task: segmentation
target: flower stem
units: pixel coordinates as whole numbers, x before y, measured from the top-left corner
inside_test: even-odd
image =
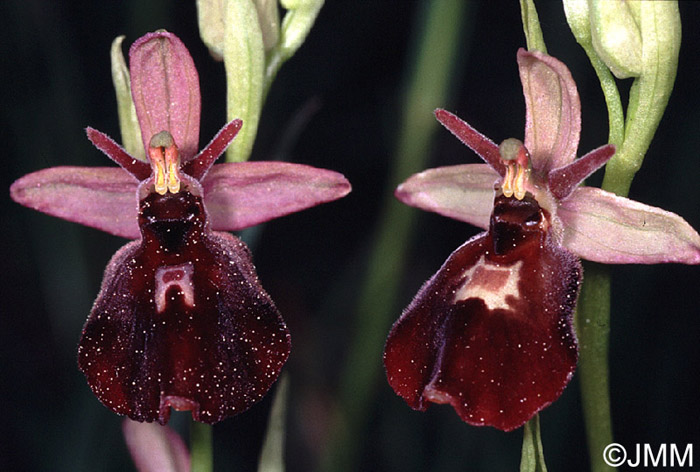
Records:
[[[620,96],[615,80],[611,72],[598,56],[594,52],[591,45],[587,46],[583,45],[584,49],[588,56],[599,80],[604,96],[608,112],[609,126],[609,132],[608,143],[613,144],[617,147],[621,147],[624,139],[624,114]]]
[[[640,2],[639,27],[643,42],[642,55],[642,72],[634,81],[631,88],[624,131],[624,141],[606,167],[602,188],[613,192],[621,196],[627,196],[633,178],[641,165],[664,112],[675,81],[681,38],[681,26],[677,2]]]
[[[258,466],[258,472],[285,472],[284,456],[287,408],[289,385],[289,378],[287,373],[283,373],[278,382],[275,395],[269,416],[267,430],[265,436]]]
[[[193,421],[190,428],[191,450],[191,468],[192,472],[213,472],[213,464],[212,427],[209,425]]]
[[[577,10],[581,6],[574,0],[565,0],[564,5],[569,23],[576,39],[587,55],[595,71],[601,85],[607,108],[609,124],[609,134],[608,143],[615,145],[619,150],[623,144],[625,127],[625,119],[620,95],[614,78],[607,66],[597,54],[593,46],[587,8],[583,8],[585,12]]]
[[[523,28],[526,38],[527,49],[530,51],[536,50],[541,52],[547,54],[547,51],[542,32],[537,11],[533,0],[520,0],[520,6]]]
[[[610,269],[603,265],[586,262],[585,267],[585,279],[578,304],[576,321],[580,348],[579,377],[591,468],[593,472],[611,471],[613,469],[603,461],[603,449],[613,441],[609,391],[608,353],[610,330]]]
[[[622,122],[617,103],[619,95],[613,91],[615,84],[609,72],[603,72],[601,62],[587,41],[579,40],[589,56],[601,82],[608,106],[610,126],[610,141],[617,146],[617,152],[606,167],[604,179],[601,188],[621,196],[627,196],[635,174],[640,167],[664,111],[675,80],[680,42],[680,19],[676,2],[647,2],[640,5],[640,29],[643,40],[642,69],[641,75],[635,79],[630,92],[626,121]],[[603,448],[613,441],[610,407],[608,357],[610,330],[610,268],[590,263],[585,266],[586,282],[582,289],[577,314],[577,326],[580,339],[580,383],[591,465],[593,472],[613,470],[603,460]]]
[[[613,439],[610,404],[608,355],[610,331],[610,284],[611,276],[609,267],[593,263],[584,262],[584,282],[576,311],[577,330],[580,348],[579,376],[591,471],[596,472],[610,471],[613,469],[603,461],[603,450]],[[581,43],[589,57],[599,79],[607,104],[609,123],[609,143],[615,144],[618,149],[622,148],[624,136],[624,115],[617,85],[610,71],[594,52],[591,44]],[[623,191],[621,188],[606,188],[610,191]]]
[[[547,472],[541,438],[540,431],[540,426],[539,415],[537,414],[531,420],[526,423],[524,427],[523,444],[521,457],[520,472]]]
[[[263,97],[265,97],[277,73],[284,62],[294,55],[294,54],[304,41],[314,23],[325,0],[308,0],[303,2],[288,2],[285,6],[287,10],[282,23],[279,42],[268,53],[266,58]]]

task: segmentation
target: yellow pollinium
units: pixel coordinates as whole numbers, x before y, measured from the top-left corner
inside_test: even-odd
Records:
[[[522,200],[526,194],[525,185],[525,178],[527,171],[524,167],[517,163],[511,163],[513,162],[507,164],[506,175],[503,180],[502,187],[503,194],[507,197],[515,196],[517,200]]]
[[[180,191],[180,178],[178,174],[179,165],[171,164],[169,168],[168,175],[168,184],[167,186],[169,191],[174,194]]]
[[[504,141],[499,146],[499,152],[503,163],[506,167],[506,172],[501,185],[503,193],[506,197],[515,196],[516,199],[522,200],[526,194],[526,185],[528,180],[530,169],[530,160],[529,153],[521,141],[511,138]]]
[[[153,136],[149,144],[148,154],[154,174],[154,186],[155,190],[158,194],[163,195],[169,191],[174,194],[179,192],[181,184],[181,179],[179,174],[180,162],[179,152],[172,136],[168,131],[161,131]]]

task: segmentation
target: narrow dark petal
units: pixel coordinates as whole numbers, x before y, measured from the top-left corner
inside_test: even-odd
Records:
[[[483,135],[455,115],[443,109],[436,109],[435,115],[439,122],[444,126],[463,143],[471,149],[497,172],[500,176],[505,176],[505,168],[501,162],[498,146],[488,138]]]
[[[102,230],[112,234],[130,239],[137,239],[140,235],[137,220],[138,207],[136,197],[138,183],[132,175],[117,167],[77,167],[65,166],[45,169],[26,175],[14,182],[10,189],[11,198],[18,203],[53,216]]]
[[[290,344],[289,333],[276,307],[257,279],[249,250],[240,240],[226,233],[213,233],[207,229],[202,199],[182,190],[179,194],[150,195],[142,202],[139,220],[142,231],[142,240],[127,245],[117,252],[107,268],[100,292],[83,331],[79,349],[79,364],[95,394],[108,407],[135,420],[167,422],[171,408],[190,410],[195,420],[211,424],[246,410],[264,395],[276,379],[289,354]]]
[[[242,125],[242,120],[236,119],[227,124],[221,129],[207,146],[194,158],[183,166],[183,171],[197,180],[201,181],[213,164],[226,149],[236,136]]]
[[[151,173],[151,169],[148,164],[135,158],[130,155],[110,137],[103,133],[90,127],[86,127],[86,131],[88,138],[93,144],[96,147],[138,180],[142,181],[148,178]]]
[[[577,359],[577,343],[571,322],[581,276],[581,267],[575,256],[555,245],[547,230],[548,221],[534,200],[519,202],[515,199],[497,200],[490,231],[473,238],[455,251],[436,274],[425,284],[391,330],[385,348],[384,361],[390,385],[413,409],[426,410],[430,402],[450,404],[465,422],[475,425],[488,425],[506,431],[519,427],[560,395],[573,374]]]
[[[551,171],[548,176],[549,188],[553,195],[560,200],[565,198],[571,194],[576,187],[597,170],[606,164],[615,153],[615,145],[604,145],[590,152],[582,157],[563,167]]]

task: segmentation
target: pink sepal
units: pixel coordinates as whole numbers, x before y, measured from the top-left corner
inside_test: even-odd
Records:
[[[612,194],[597,188],[587,187],[579,187],[565,200],[561,202],[557,210],[557,215],[564,225],[563,245],[578,256],[588,260],[604,263],[632,263],[651,264],[672,262],[690,264],[700,264],[700,235],[681,217],[673,213]]]

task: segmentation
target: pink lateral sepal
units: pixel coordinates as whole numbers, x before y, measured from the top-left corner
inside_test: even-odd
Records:
[[[10,189],[10,193],[13,200],[23,205],[53,216],[102,230],[111,234],[131,239],[137,239],[140,235],[137,220],[138,204],[136,195],[139,182],[130,174],[118,167],[83,167],[62,166],[44,169],[24,176],[13,183]]]
[[[243,229],[266,221],[343,197],[352,189],[342,174],[332,171],[299,164],[280,162],[243,162],[218,164],[212,167],[202,183],[204,190],[206,207],[208,211],[213,229],[221,231],[231,231]]]
[[[488,164],[462,164],[464,165],[448,166],[431,169],[415,174],[401,184],[395,191],[396,198],[408,205],[469,223],[484,229],[488,229],[492,203],[494,196],[494,185],[499,179],[499,175]]]
[[[564,226],[563,245],[582,258],[602,263],[614,263],[618,264],[635,263],[645,264],[670,263],[700,264],[700,235],[679,215],[607,192],[597,188],[587,187],[579,187],[565,200],[561,202],[557,210],[558,216]]]

